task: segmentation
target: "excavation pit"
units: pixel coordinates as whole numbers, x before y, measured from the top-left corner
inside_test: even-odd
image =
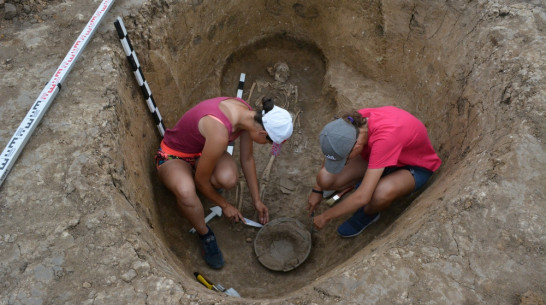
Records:
[[[111,20],[104,22],[80,59],[0,191],[0,303],[165,304],[261,303],[266,304],[492,304],[517,303],[525,298],[544,298],[544,205],[545,158],[544,81],[544,9],[537,1],[293,1],[289,0],[191,1],[156,0],[148,2],[116,2]],[[408,110],[424,123],[443,164],[422,192],[394,202],[378,221],[355,238],[341,239],[335,228],[349,216],[334,221],[312,236],[312,249],[304,262],[286,273],[267,269],[258,260],[252,244],[260,229],[214,217],[210,222],[227,262],[221,270],[211,270],[202,260],[196,236],[189,233],[191,226],[179,213],[172,194],[158,181],[153,157],[161,139],[111,23],[118,14],[122,16],[144,73],[167,128],[173,126],[187,109],[210,96],[235,96],[240,73],[246,74],[243,98],[256,108],[262,96],[271,96],[294,115],[295,132],[274,161],[268,179],[261,178],[271,158],[269,145],[254,145],[257,172],[272,221],[290,216],[310,228],[312,222],[305,208],[315,175],[322,162],[318,140],[320,129],[336,115],[348,109],[392,105]],[[43,5],[52,6],[36,17],[46,18],[26,27],[20,20],[2,21],[0,40],[0,90],[7,99],[0,99],[0,117],[7,130],[0,130],[0,139],[5,145],[32,100],[44,84],[36,72],[48,74],[84,24],[84,8],[95,9],[96,2],[72,6],[70,1],[52,2],[16,0],[16,7]],[[245,184],[242,189],[224,190],[223,196],[251,220],[257,219]],[[236,299],[207,289],[195,280],[194,271],[242,295]],[[206,215],[213,205],[203,199]],[[323,202],[317,214],[329,208]]]
[[[234,39],[228,28],[229,19],[219,20],[216,32],[197,43],[192,38],[189,50],[181,49],[174,53],[152,49],[141,52],[149,57],[151,76],[162,75],[160,79],[150,81],[160,88],[154,94],[167,126],[172,126],[185,111],[199,101],[214,96],[235,96],[241,72],[246,75],[243,97],[251,106],[259,108],[263,97],[270,97],[293,115],[295,130],[293,136],[283,145],[281,154],[275,159],[267,178],[264,173],[271,158],[269,145],[254,145],[257,173],[260,185],[264,190],[264,203],[268,206],[271,220],[292,218],[310,227],[311,218],[306,210],[308,194],[322,161],[318,139],[318,135],[323,126],[341,112],[353,108],[395,105],[412,111],[426,123],[431,120],[416,112],[414,102],[394,85],[368,78],[353,67],[339,60],[348,55],[343,53],[328,55],[318,42],[305,35],[272,29],[268,34],[248,37],[248,45],[233,45],[231,52],[213,52],[208,44],[222,45]],[[211,271],[200,256],[201,251],[195,237],[187,233],[190,227],[177,210],[174,198],[158,181],[152,170],[151,175],[154,186],[157,227],[165,237],[165,242],[176,258],[175,262],[187,274],[209,271],[218,283],[229,283],[245,298],[271,298],[282,292],[296,291],[311,282],[318,276],[329,272],[355,255],[393,223],[416,196],[399,200],[382,216],[382,220],[357,239],[349,240],[339,238],[335,229],[345,218],[335,220],[314,238],[312,251],[304,262],[298,262],[296,268],[284,274],[266,269],[249,241],[257,238],[258,230],[238,224],[233,224],[223,218],[214,218],[209,224],[215,233],[227,264],[219,271]],[[223,192],[223,196],[249,219],[256,219],[256,214],[242,176],[237,188]],[[193,81],[192,90],[180,93],[184,97],[177,97],[170,77],[163,80],[166,73],[172,73],[176,83]],[[383,52],[384,42],[381,33],[369,38],[377,52]],[[162,39],[168,45],[181,39],[173,32]],[[186,63],[180,66],[171,64],[166,72],[166,63],[158,60],[167,58]],[[366,27],[377,28],[377,21],[369,17]],[[202,197],[206,215],[212,206]],[[207,56],[218,62],[214,65],[207,64]],[[323,203],[316,212],[322,212],[329,207]],[[373,59],[369,64],[376,66],[385,65]],[[193,61],[186,58],[193,52],[198,55]],[[234,158],[238,160],[238,141],[235,146]],[[203,75],[189,76],[199,70]],[[163,103],[159,101],[173,101],[173,104]],[[379,9],[373,6],[368,9],[375,11]],[[223,22],[223,31],[219,31]]]
[[[173,126],[184,112],[199,101],[216,96],[235,96],[240,73],[246,74],[243,97],[252,107],[259,107],[262,97],[273,97],[279,105],[289,110],[295,119],[295,132],[275,161],[265,187],[264,203],[268,205],[271,219],[292,217],[306,224],[311,221],[305,209],[308,195],[322,161],[317,136],[323,126],[341,112],[349,109],[393,105],[410,111],[427,126],[432,143],[443,161],[442,167],[432,178],[424,192],[397,201],[383,214],[379,222],[354,239],[340,239],[335,229],[346,217],[338,218],[317,234],[313,241],[313,250],[305,262],[290,272],[282,273],[266,270],[257,259],[249,240],[254,240],[258,230],[217,218],[210,222],[226,260],[226,266],[219,271],[210,270],[201,258],[199,246],[194,236],[187,233],[190,226],[177,210],[174,198],[159,182],[152,166],[141,177],[152,182],[153,197],[143,209],[147,210],[155,231],[173,255],[171,263],[179,268],[181,277],[190,279],[194,271],[206,273],[217,282],[228,283],[244,297],[252,299],[273,298],[281,294],[293,293],[312,284],[316,278],[333,272],[358,257],[366,257],[371,251],[369,244],[401,243],[404,233],[417,232],[417,223],[408,223],[416,214],[428,215],[429,209],[446,199],[444,194],[453,176],[461,162],[480,146],[494,144],[484,134],[493,131],[482,122],[498,120],[492,107],[476,108],[471,101],[482,98],[465,91],[468,81],[462,81],[475,65],[462,59],[460,54],[472,52],[460,41],[471,42],[464,34],[469,26],[450,19],[459,13],[440,6],[429,7],[450,22],[442,23],[439,17],[424,21],[415,12],[415,8],[390,6],[382,2],[333,2],[326,8],[318,2],[285,4],[278,1],[265,1],[265,5],[254,7],[251,2],[222,5],[223,14],[218,16],[215,4],[203,3],[168,11],[170,15],[140,33],[137,28],[128,30],[144,40],[132,39],[138,54],[143,57],[143,70],[152,85],[152,90],[167,127]],[[244,184],[235,189],[225,191],[222,195],[248,218],[255,219],[255,212]],[[258,182],[263,183],[262,174],[270,160],[269,147],[265,145],[254,145]],[[153,129],[149,115],[143,111],[138,119],[145,128]],[[287,66],[290,72],[281,78],[275,72],[279,65]],[[143,160],[150,160],[154,147],[141,151]],[[205,215],[212,204],[204,200]],[[328,206],[320,205],[319,214]],[[247,12],[245,4],[255,8]],[[136,26],[147,21],[135,20]],[[238,145],[233,156],[238,159]],[[469,18],[467,23],[475,23],[475,19]],[[401,26],[406,20],[409,28]],[[133,145],[128,139],[125,145]]]

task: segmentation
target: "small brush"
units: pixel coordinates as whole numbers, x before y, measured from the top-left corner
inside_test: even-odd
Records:
[[[337,202],[342,197],[347,193],[351,191],[351,190],[355,187],[351,186],[337,194],[336,194],[332,197],[326,201],[326,205],[327,203],[330,207],[331,206]]]

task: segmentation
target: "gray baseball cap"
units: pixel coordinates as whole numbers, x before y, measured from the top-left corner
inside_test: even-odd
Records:
[[[357,138],[357,129],[351,124],[340,118],[328,123],[322,130],[320,134],[320,142],[322,151],[325,156],[325,169],[329,172],[335,174],[339,173],[345,165],[348,157],[353,148]]]

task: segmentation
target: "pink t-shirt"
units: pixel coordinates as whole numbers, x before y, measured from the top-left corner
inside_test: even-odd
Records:
[[[369,162],[368,167],[373,169],[394,166],[399,167],[409,165],[422,167],[431,171],[435,171],[441,166],[441,161],[431,144],[426,128],[422,122],[406,111],[393,106],[385,106],[383,107],[362,109],[357,111],[363,116],[368,118],[368,143],[364,148],[361,154],[362,157]]]
[[[163,140],[168,147],[180,152],[189,153],[197,153],[202,152],[206,140],[199,131],[198,124],[201,118],[208,115],[212,116],[222,122],[227,128],[229,136],[229,141],[235,140],[239,135],[239,133],[232,133],[232,124],[219,107],[220,102],[229,99],[235,99],[247,106],[249,110],[253,109],[243,100],[239,98],[225,97],[218,97],[202,101],[187,111],[180,119],[174,127],[170,129],[166,129]]]

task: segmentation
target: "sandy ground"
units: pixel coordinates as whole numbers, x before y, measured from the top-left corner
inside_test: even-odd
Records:
[[[117,1],[65,82],[64,86],[0,189],[0,304],[210,304],[214,303],[279,304],[545,304],[545,175],[545,45],[546,15],[543,3],[507,1],[452,1],[444,3],[425,1],[258,1],[158,1]],[[157,180],[152,159],[159,137],[116,36],[113,20],[122,15],[166,125],[172,126],[184,110],[203,98],[220,95],[235,95],[239,73],[248,74],[243,97],[253,106],[264,96],[272,96],[295,116],[296,132],[273,163],[269,178],[261,177],[270,159],[269,147],[255,147],[258,174],[272,218],[293,217],[310,226],[304,204],[321,160],[317,135],[324,124],[344,109],[392,104],[409,110],[425,123],[444,165],[423,192],[394,203],[377,224],[355,239],[340,239],[335,231],[342,218],[313,234],[311,254],[301,266],[287,273],[269,271],[257,261],[252,243],[259,230],[216,217],[211,223],[228,262],[220,272],[205,266],[189,224],[178,214],[172,196]],[[5,146],[100,2],[0,0],[0,146]],[[242,300],[204,289],[192,276],[196,270],[222,286],[234,288],[243,296]],[[245,189],[224,190],[224,195],[250,219],[256,218]],[[290,77],[279,82],[271,72],[280,61],[289,65]],[[204,200],[206,211],[212,206]]]

